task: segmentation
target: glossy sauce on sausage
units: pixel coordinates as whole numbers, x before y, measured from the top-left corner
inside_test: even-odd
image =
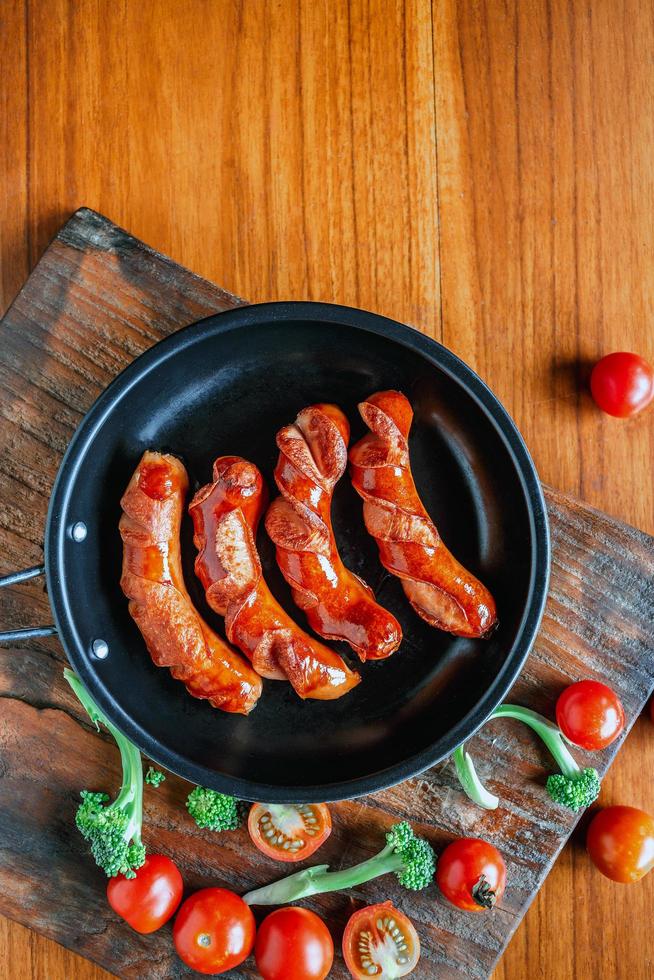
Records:
[[[213,469],[213,482],[197,492],[189,508],[194,526],[197,551],[196,572],[205,589],[208,605],[225,618],[227,637],[250,658],[255,669],[266,678],[288,680],[300,697],[324,700],[341,697],[359,682],[359,675],[352,671],[340,656],[302,631],[276,601],[264,580],[255,541],[256,528],[267,501],[265,484],[257,467],[240,457],[229,456],[216,459]]]
[[[293,424],[282,428],[276,436],[280,452],[274,478],[282,495],[272,503],[266,516],[266,528],[275,545],[278,564],[291,589],[295,602],[305,613],[311,627],[324,638],[347,641],[362,661],[387,657],[399,647],[402,637],[401,627],[393,615],[376,602],[372,589],[361,579],[345,567],[338,551],[331,520],[331,507],[334,488],[346,469],[349,425],[344,413],[335,405],[319,404],[303,409]]]
[[[390,572],[399,577],[406,595],[416,612],[431,625],[459,636],[478,637],[487,636],[497,623],[495,602],[488,589],[453,556],[444,543],[421,501],[411,473],[408,440],[413,414],[410,404],[402,392],[384,391],[373,395],[359,405],[361,416],[371,431],[350,449],[350,469],[353,485],[364,501],[364,519],[369,533],[376,539],[382,563]]]
[[[119,528],[123,543],[123,563],[121,586],[129,601],[129,611],[142,634],[153,661],[157,666],[168,667],[175,678],[183,682],[193,696],[209,700],[212,705],[225,711],[247,714],[255,705],[262,691],[261,679],[248,663],[206,624],[194,607],[185,585],[181,566],[180,533],[184,502],[188,487],[188,478],[183,464],[176,457],[148,451],[142,457],[121,500],[122,513]]]

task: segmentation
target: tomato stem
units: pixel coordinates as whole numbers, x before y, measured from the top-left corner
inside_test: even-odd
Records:
[[[490,884],[483,873],[482,873],[478,881],[472,889],[472,895],[477,904],[484,908],[489,909],[493,908],[496,902],[496,892],[491,888]]]

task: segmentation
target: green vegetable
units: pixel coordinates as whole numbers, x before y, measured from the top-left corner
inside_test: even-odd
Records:
[[[186,804],[187,809],[199,827],[219,832],[238,829],[242,823],[242,816],[239,801],[232,797],[213,790],[198,786],[189,794]]]
[[[395,824],[386,835],[386,846],[375,856],[353,867],[335,872],[330,872],[327,865],[321,865],[302,870],[276,882],[248,893],[242,899],[249,905],[281,905],[313,895],[350,888],[385,874],[393,872],[404,887],[416,891],[427,887],[432,881],[435,869],[435,856],[431,845],[424,839],[416,836],[408,822]]]
[[[502,704],[486,720],[504,717],[512,718],[523,722],[539,735],[554,758],[561,772],[549,776],[546,785],[550,797],[556,802],[576,812],[589,805],[598,797],[600,790],[600,779],[595,768],[580,768],[566,746],[558,727],[536,712],[516,705]],[[458,778],[466,794],[479,805],[487,809],[495,809],[500,801],[485,788],[478,778],[473,761],[463,745],[455,749],[454,758]]]
[[[150,766],[147,771],[145,777],[145,782],[150,785],[156,788],[164,781],[166,777],[164,773]]]
[[[106,793],[81,791],[82,802],[76,812],[76,826],[85,839],[91,843],[91,851],[96,862],[110,878],[122,873],[128,878],[135,878],[135,870],[145,863],[146,851],[141,841],[143,774],[140,752],[103,714],[87,692],[76,674],[66,667],[64,676],[89,716],[99,730],[99,724],[105,725],[119,746],[123,771],[123,780],[117,798],[107,806],[110,797]]]

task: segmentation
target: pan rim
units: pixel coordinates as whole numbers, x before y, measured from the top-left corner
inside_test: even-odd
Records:
[[[421,773],[449,757],[455,748],[474,734],[507,693],[521,671],[540,626],[547,596],[550,570],[549,522],[541,485],[532,458],[512,418],[484,381],[460,358],[437,341],[410,326],[369,311],[342,305],[304,301],[286,301],[238,306],[192,322],[154,344],[131,362],[100,394],[81,421],[64,454],[52,489],[46,522],[44,551],[48,592],[55,622],[69,660],[106,716],[151,759],[186,779],[244,799],[278,802],[338,801],[379,791]],[[521,488],[529,520],[531,551],[529,586],[522,618],[505,662],[477,702],[445,735],[419,752],[376,772],[339,782],[289,787],[258,782],[218,773],[192,761],[150,736],[120,705],[102,683],[77,632],[63,570],[63,550],[67,535],[66,520],[71,488],[97,433],[120,401],[143,377],[180,351],[206,337],[207,330],[216,335],[254,325],[259,327],[297,320],[339,324],[385,337],[414,351],[461,386],[489,419],[506,447]]]

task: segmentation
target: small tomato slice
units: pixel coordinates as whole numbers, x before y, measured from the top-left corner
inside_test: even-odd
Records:
[[[127,922],[137,933],[148,934],[154,932],[172,917],[180,903],[183,891],[183,883],[181,875],[175,863],[168,857],[157,854],[147,855],[145,862],[136,872],[135,877],[127,879],[122,873],[110,879],[107,885],[107,898],[111,908]]]
[[[468,911],[480,912],[493,907],[504,892],[506,880],[506,867],[501,854],[494,846],[480,839],[474,838],[461,838],[448,845],[439,858],[436,870],[436,878],[437,884],[443,895],[456,907]]]
[[[598,870],[609,879],[622,883],[629,883],[641,880],[654,866],[654,818],[644,811],[633,807],[616,805],[600,810],[590,823],[587,834],[587,848],[592,861]]]
[[[255,952],[257,968],[263,980],[326,980],[333,964],[334,947],[331,935],[322,919],[310,910],[297,907],[286,907],[272,912],[262,921],[257,934]]]
[[[559,727],[566,738],[575,745],[590,751],[600,750],[611,744],[620,734],[624,727],[625,716],[621,702],[611,688],[604,684],[593,680],[582,680],[567,687],[559,697],[556,706],[556,719]]]
[[[420,941],[415,928],[409,918],[395,908],[391,901],[361,908],[350,917],[344,933],[342,948],[348,970],[355,980],[369,980],[373,978],[400,978],[408,975],[415,969],[420,957]]]
[[[293,862],[302,860],[313,854],[324,842],[331,833],[332,825],[330,811],[326,804],[271,804],[255,803],[251,808],[248,820],[248,828],[251,839],[257,848],[268,856],[280,861]]]
[[[205,974],[221,974],[239,965],[249,956],[254,944],[256,927],[254,917],[250,909],[239,896],[225,889],[217,888],[205,888],[193,894],[182,904],[173,926],[173,939],[176,950],[183,962],[197,972]]]

